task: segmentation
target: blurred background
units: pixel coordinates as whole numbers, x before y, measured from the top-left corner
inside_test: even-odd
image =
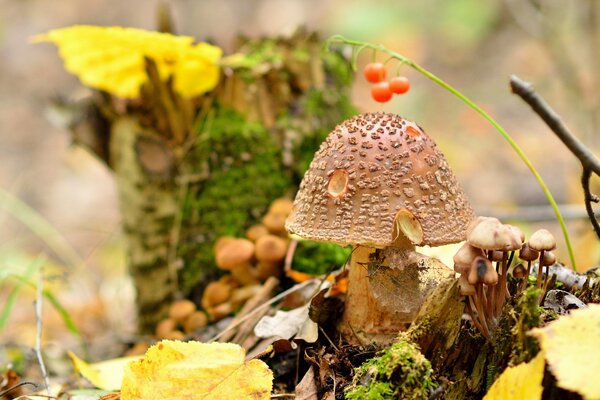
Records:
[[[236,35],[291,34],[301,25],[320,32],[324,38],[336,33],[362,41],[380,43],[416,61],[473,99],[502,124],[524,150],[547,183],[559,204],[569,209],[568,224],[580,271],[598,265],[600,249],[584,213],[579,163],[529,108],[509,91],[508,80],[512,73],[532,82],[578,136],[594,150],[600,145],[597,133],[600,122],[600,2],[592,0],[453,0],[390,1],[314,0],[174,0],[167,3],[173,15],[176,33],[211,41],[230,52]],[[36,0],[0,0],[0,188],[22,200],[49,222],[85,262],[85,267],[69,271],[56,267],[48,282],[88,339],[111,341],[115,334],[126,336],[134,330],[133,292],[125,270],[125,259],[115,185],[106,167],[83,149],[71,146],[69,133],[51,122],[57,117],[47,109],[51,99],[59,96],[78,97],[86,92],[76,78],[66,73],[54,45],[28,43],[30,36],[56,28],[77,24],[129,26],[155,30],[158,1],[64,0],[53,2]],[[479,215],[494,215],[519,225],[528,234],[542,225],[554,232],[560,243],[557,253],[559,260],[569,262],[562,236],[544,196],[530,172],[492,126],[451,95],[406,67],[400,71],[411,79],[411,91],[383,105],[372,101],[369,94],[369,85],[358,73],[352,98],[361,111],[386,110],[417,121],[434,138],[446,156]],[[0,268],[37,255],[43,247],[37,235],[8,213],[0,210]],[[0,340],[31,345],[35,339],[33,304],[34,290],[23,292],[0,336]],[[72,340],[57,313],[47,306],[46,340]],[[0,305],[8,297],[8,287],[0,285]],[[359,61],[359,69],[372,58],[366,51]]]

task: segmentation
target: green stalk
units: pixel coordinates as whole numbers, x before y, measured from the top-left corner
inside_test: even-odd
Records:
[[[557,220],[561,228],[568,251],[571,264],[574,271],[577,271],[575,257],[570,239],[564,219],[556,202],[549,189],[544,181],[524,152],[502,126],[487,113],[471,100],[452,86],[410,59],[400,54],[390,50],[381,45],[376,45],[366,42],[351,40],[339,35],[334,35],[328,39],[327,46],[332,43],[338,43],[367,48],[382,52],[399,61],[411,67],[452,94],[487,120],[500,134],[509,144],[532,173],[537,181],[549,202],[555,214]]]

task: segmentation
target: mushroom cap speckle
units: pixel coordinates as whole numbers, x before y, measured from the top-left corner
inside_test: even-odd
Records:
[[[383,248],[393,246],[401,232],[416,245],[438,246],[465,240],[466,228],[475,216],[471,207],[442,153],[417,124],[394,114],[377,112],[358,115],[338,125],[321,145],[302,181],[286,226],[289,232],[306,239]]]

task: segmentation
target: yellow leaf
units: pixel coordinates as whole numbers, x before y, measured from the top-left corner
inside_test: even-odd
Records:
[[[51,42],[57,45],[60,54],[68,71],[79,77],[83,84],[96,89],[104,90],[119,97],[132,98],[139,96],[141,85],[148,80],[145,70],[144,56],[150,58],[156,63],[161,79],[165,80],[173,75],[175,91],[185,97],[197,96],[215,87],[219,77],[218,61],[221,57],[221,48],[204,43],[195,44],[192,37],[175,35],[132,28],[79,25],[53,30],[45,34],[35,36],[32,42]]]
[[[129,364],[123,380],[121,396],[122,400],[196,399],[213,400],[269,399],[272,388],[272,373],[264,362],[257,360],[245,361],[245,350],[238,345],[227,343],[214,343],[186,342],[163,340],[149,349],[143,359]]]
[[[543,390],[542,381],[544,373],[544,356],[541,351],[534,359],[527,363],[523,363],[516,366],[507,368],[493,384],[484,398],[484,400],[534,400],[541,399]]]
[[[530,331],[530,334],[538,339],[551,371],[557,380],[557,386],[580,394],[587,399],[600,399],[600,380],[597,375],[600,370],[600,304],[589,304],[587,308],[572,311],[569,315],[561,317],[542,328],[536,328]]]
[[[138,360],[142,357],[136,356],[120,358],[89,364],[79,358],[73,353],[69,351],[69,355],[73,363],[75,370],[92,383],[96,387],[105,390],[120,390],[121,384],[125,368],[130,362]]]

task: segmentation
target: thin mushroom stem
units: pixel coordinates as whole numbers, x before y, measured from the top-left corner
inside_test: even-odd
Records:
[[[474,311],[475,307],[473,303],[473,296],[468,296],[469,301],[466,304],[467,308],[467,312],[476,328],[485,336],[489,339],[489,335],[487,334],[479,320],[479,315]]]
[[[536,288],[541,288],[542,280],[543,266],[543,262],[544,250],[541,250],[540,253],[539,259],[537,276],[536,283]]]
[[[528,283],[528,279],[530,275],[531,265],[531,260],[528,260],[527,263],[527,267],[525,275],[523,280],[520,285],[519,290],[521,293],[527,287]]]
[[[501,271],[499,275],[499,281],[497,285],[498,287],[496,290],[496,302],[494,312],[495,317],[500,313],[506,297],[506,285],[507,263],[507,252],[503,252],[503,257],[501,263]]]
[[[481,323],[484,330],[484,335],[489,338],[489,331],[486,319],[487,319],[484,309],[482,305],[482,299],[484,299],[485,295],[483,291],[483,284],[478,282],[475,286],[476,293],[475,300],[476,307],[478,314],[481,318]]]

